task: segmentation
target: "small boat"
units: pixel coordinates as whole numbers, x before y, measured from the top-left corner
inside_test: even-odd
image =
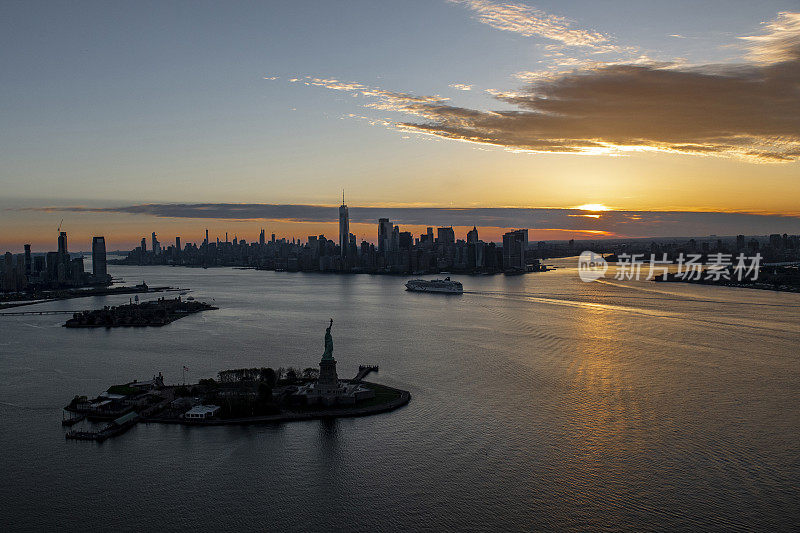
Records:
[[[452,294],[463,294],[463,287],[461,283],[456,281],[452,281],[448,276],[443,280],[438,279],[434,280],[427,280],[417,279],[408,281],[405,285],[407,291],[416,292],[430,292]]]

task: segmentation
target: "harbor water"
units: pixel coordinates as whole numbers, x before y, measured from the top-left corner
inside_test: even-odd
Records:
[[[110,267],[111,274],[133,283],[191,288],[190,295],[220,308],[192,315],[160,328],[65,329],[63,315],[0,317],[0,436],[2,473],[0,525],[3,531],[123,531],[184,530],[307,531],[792,530],[800,520],[800,294],[641,281],[581,282],[571,259],[555,271],[517,276],[453,276],[464,284],[463,296],[405,292],[404,277],[271,272],[226,268]],[[339,376],[354,376],[362,363],[381,366],[369,379],[412,392],[411,404],[393,412],[369,417],[245,427],[195,427],[143,424],[102,443],[65,441],[61,409],[75,394],[97,395],[110,385],[163,373],[167,382],[193,381],[233,367],[316,367],[324,348],[323,335],[330,317]],[[128,302],[130,295],[58,301],[21,309],[81,310]]]

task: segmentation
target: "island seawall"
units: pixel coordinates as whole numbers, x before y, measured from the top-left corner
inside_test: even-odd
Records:
[[[392,411],[408,404],[412,395],[407,391],[369,382],[361,382],[367,385],[380,387],[396,393],[397,397],[390,400],[376,405],[345,407],[283,412],[278,414],[229,419],[188,420],[184,418],[170,418],[148,417],[143,418],[142,422],[149,423],[178,424],[190,426],[250,425],[333,418],[360,417]]]

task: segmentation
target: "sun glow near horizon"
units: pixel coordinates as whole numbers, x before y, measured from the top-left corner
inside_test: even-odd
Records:
[[[588,204],[584,204],[576,207],[576,209],[587,211],[592,211],[596,212],[601,211],[609,211],[612,209],[604,204],[596,203],[592,203]]]

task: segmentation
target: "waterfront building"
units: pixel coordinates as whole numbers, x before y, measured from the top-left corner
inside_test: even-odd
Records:
[[[92,242],[92,272],[96,281],[104,281],[108,278],[107,271],[107,263],[105,242],[103,236],[94,236]]]
[[[526,269],[526,255],[528,244],[528,229],[519,229],[514,231],[508,232],[503,235],[503,270]]]
[[[212,405],[198,405],[193,407],[183,415],[186,420],[204,420],[212,418],[217,415],[220,410],[220,406]]]

